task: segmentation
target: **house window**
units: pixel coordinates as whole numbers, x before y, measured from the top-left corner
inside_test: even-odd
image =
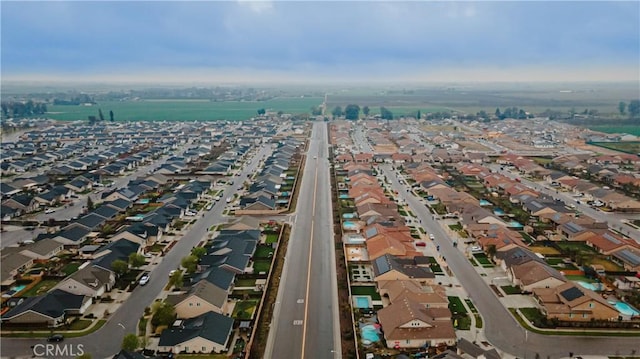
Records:
[[[573,318],[573,313],[570,313],[569,316],[569,318]]]
[[[594,304],[593,303],[589,303],[589,308],[593,308],[594,306]]]
[[[199,302],[195,305],[199,307],[201,304],[200,302]]]
[[[583,313],[582,316],[582,318],[587,318],[587,314],[585,313]]]
[[[207,351],[207,347],[203,346],[201,350],[202,352],[206,352]]]
[[[189,303],[190,308],[192,305],[193,307],[193,303]]]

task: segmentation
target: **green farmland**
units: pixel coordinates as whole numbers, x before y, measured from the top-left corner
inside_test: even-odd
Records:
[[[268,111],[280,111],[291,114],[310,113],[310,108],[322,104],[322,98],[316,97],[292,97],[290,98],[280,98],[264,101],[250,101],[242,102],[236,101],[214,102],[206,100],[153,100],[131,101],[104,101],[92,106],[78,106],[52,105],[48,106],[47,117],[58,120],[70,121],[81,120],[87,120],[89,115],[98,117],[98,110],[101,109],[106,120],[109,120],[109,111],[113,111],[115,121],[197,121],[226,120],[247,120],[257,115],[257,110],[263,108]]]

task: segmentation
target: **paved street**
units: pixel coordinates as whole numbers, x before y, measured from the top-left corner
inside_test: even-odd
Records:
[[[336,275],[332,224],[326,124],[322,122],[315,122],[309,146],[307,159],[300,188],[293,228],[288,245],[284,268],[278,292],[265,355],[266,358],[341,358],[340,346]]]
[[[211,225],[222,222],[222,213],[226,204],[224,201],[219,201],[214,207],[198,220],[151,272],[151,279],[146,286],[138,286],[131,294],[129,298],[115,313],[110,315],[109,319],[103,328],[87,336],[65,340],[64,343],[83,344],[86,352],[92,353],[93,358],[105,358],[113,356],[119,350],[124,334],[136,333],[137,323],[143,312],[145,307],[149,306],[160,293],[168,281],[168,275],[170,271],[180,266],[181,258],[188,254],[207,234],[207,230]],[[1,338],[2,357],[31,357],[31,346],[38,343],[44,343],[45,339],[31,339]],[[259,162],[265,155],[271,153],[271,148],[263,147],[258,153],[236,178],[246,178],[247,173],[253,173]],[[237,193],[242,186],[242,180],[236,180],[231,186],[224,191],[223,198]]]
[[[581,203],[577,203],[575,198],[570,195],[573,193],[557,191],[543,184],[531,181],[507,170],[508,169],[501,170],[499,165],[492,165],[490,168],[510,178],[519,178],[522,183],[538,191],[547,195],[564,201],[566,205],[573,204],[581,212],[601,222],[607,221],[611,228],[618,230],[640,243],[640,231],[627,225],[623,221],[630,219],[640,219],[640,214],[636,213],[626,213],[604,212],[587,205],[584,200],[578,199]]]
[[[391,184],[392,188],[398,191],[400,198],[404,199],[428,232],[434,234],[436,244],[440,246],[440,254],[444,256],[449,267],[468,294],[483,317],[484,323],[483,333],[490,343],[502,351],[518,357],[533,357],[538,354],[543,358],[559,358],[568,356],[569,351],[579,355],[583,354],[598,355],[621,353],[630,353],[632,349],[640,352],[640,340],[636,337],[588,337],[549,335],[541,335],[529,332],[525,336],[525,331],[501,303],[496,295],[465,257],[463,253],[453,246],[451,240],[441,226],[418,197],[407,191],[407,187],[400,184],[390,165],[379,166]],[[356,131],[356,142],[366,151],[370,151],[370,146],[366,143],[361,131]]]

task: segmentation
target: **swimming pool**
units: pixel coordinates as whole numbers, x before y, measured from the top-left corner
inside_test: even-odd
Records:
[[[494,214],[500,216],[505,215],[504,209],[503,211],[501,208],[495,208],[493,211]]]
[[[576,281],[574,282],[585,288],[593,291],[597,291],[601,290],[599,283],[597,286],[593,283],[592,283],[581,281]]]
[[[345,213],[341,216],[346,219],[351,219],[356,217],[356,214],[354,213]]]
[[[372,308],[370,296],[353,296],[354,306],[357,308]]]
[[[25,287],[26,289],[26,285],[16,285],[18,286],[13,286],[6,292],[1,296],[5,298],[10,298],[12,297],[23,290]]]
[[[371,325],[366,325],[361,328],[361,335],[363,339],[362,342],[366,345],[376,342],[380,341],[379,333],[378,329],[375,324],[369,324]]]
[[[611,301],[608,302],[613,305],[621,314],[629,316],[639,316],[640,312],[626,303],[619,301],[615,302]]]
[[[479,205],[482,206],[490,206],[491,204],[492,203],[486,200],[483,199],[479,201]]]
[[[511,221],[507,223],[507,226],[510,228],[523,228],[523,225],[520,223],[516,221]]]
[[[339,197],[341,199],[348,199],[349,197],[349,195],[347,194],[340,194]]]
[[[358,227],[357,223],[350,221],[345,221],[343,224],[343,228],[347,230],[357,230],[358,228]]]

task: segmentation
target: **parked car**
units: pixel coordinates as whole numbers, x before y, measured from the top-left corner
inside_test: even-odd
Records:
[[[435,238],[435,236],[433,234],[429,234],[429,238],[432,240],[436,239]]]
[[[472,246],[471,249],[472,252],[482,252],[482,248],[479,246]]]
[[[145,274],[140,278],[139,283],[142,286],[146,285],[149,282],[150,278],[149,274]]]
[[[50,336],[47,339],[48,342],[60,342],[64,340],[64,338],[62,334],[54,334]]]
[[[419,247],[425,247],[426,245],[426,243],[424,242],[416,242],[415,245]]]
[[[55,209],[51,208],[48,208],[45,210],[45,214],[49,214],[55,212]]]

